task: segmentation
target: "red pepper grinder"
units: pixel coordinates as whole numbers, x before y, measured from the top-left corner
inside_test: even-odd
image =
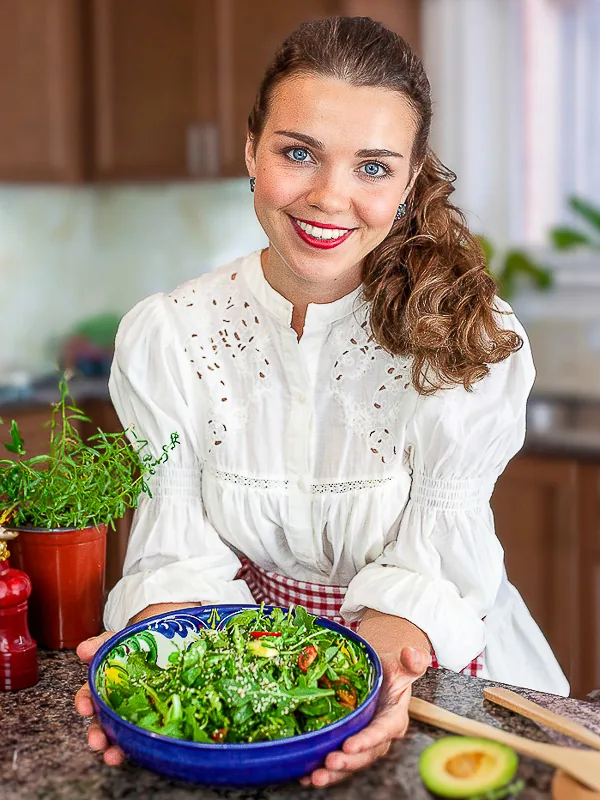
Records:
[[[11,568],[8,561],[9,553],[5,542],[0,539],[0,690],[6,691],[23,689],[34,685],[39,681],[38,673],[37,646],[30,634],[27,622],[27,600],[31,593],[31,581],[25,572]]]

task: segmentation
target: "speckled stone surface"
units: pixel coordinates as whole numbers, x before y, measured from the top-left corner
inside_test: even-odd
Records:
[[[40,683],[35,687],[13,693],[0,693],[0,797],[4,800],[85,800],[132,798],[147,800],[216,800],[223,797],[232,800],[282,800],[289,797],[304,800],[325,793],[332,800],[424,800],[432,797],[419,780],[417,765],[420,752],[443,732],[413,721],[405,739],[396,742],[387,756],[370,769],[357,774],[344,783],[323,790],[305,789],[296,783],[259,790],[216,790],[170,781],[129,763],[117,769],[104,766],[101,756],[88,749],[85,735],[86,723],[73,709],[73,695],[86,678],[86,668],[71,651],[55,652],[40,651]],[[488,682],[441,670],[431,670],[415,686],[415,695],[453,711],[541,741],[574,744],[568,738],[543,728],[484,700],[482,692]],[[600,734],[600,705],[519,689],[522,694],[585,724]],[[520,800],[537,800],[550,797],[551,768],[526,758],[521,758],[519,776],[527,782]]]

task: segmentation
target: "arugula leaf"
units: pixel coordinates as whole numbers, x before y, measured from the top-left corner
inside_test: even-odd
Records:
[[[124,718],[153,732],[197,742],[248,742],[277,739],[319,729],[351,713],[351,708],[340,703],[333,683],[344,677],[361,704],[369,693],[371,669],[365,648],[346,637],[316,624],[316,618],[300,606],[287,613],[277,608],[267,617],[262,606],[239,613],[221,631],[205,630],[184,649],[171,652],[164,670],[156,665],[156,648],[147,640],[148,650],[129,652],[124,668],[118,661],[110,659],[105,673],[103,694],[111,707]],[[255,644],[262,644],[274,653],[268,658],[259,656]],[[279,637],[252,637],[258,631],[279,633]],[[306,652],[313,654],[307,667]],[[321,678],[332,682],[320,685]]]

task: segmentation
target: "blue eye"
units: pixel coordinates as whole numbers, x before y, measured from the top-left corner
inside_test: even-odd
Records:
[[[376,177],[374,178],[383,177],[388,173],[386,169],[383,165],[376,162],[371,162],[364,165],[364,169],[366,174],[370,177]],[[378,172],[379,169],[382,172]]]
[[[293,148],[290,152],[292,159],[296,161],[305,161],[308,157],[308,151],[304,148]]]

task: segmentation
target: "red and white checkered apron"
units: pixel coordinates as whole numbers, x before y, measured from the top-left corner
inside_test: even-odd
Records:
[[[301,605],[312,615],[325,617],[349,628],[354,631],[358,630],[359,622],[345,622],[340,614],[340,609],[348,587],[316,584],[300,581],[263,569],[248,559],[241,557],[242,567],[235,578],[245,580],[256,602],[285,607],[292,605]],[[461,674],[477,677],[483,668],[483,653],[461,670]],[[439,668],[440,666],[433,652],[431,667]]]

